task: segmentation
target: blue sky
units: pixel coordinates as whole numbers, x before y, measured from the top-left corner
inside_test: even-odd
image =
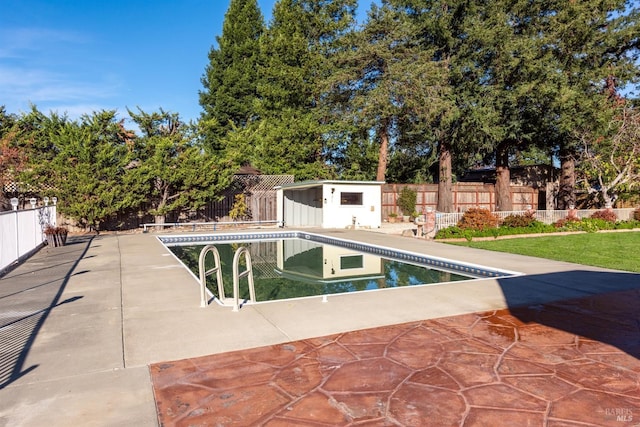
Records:
[[[111,0],[107,1],[49,0],[2,0],[0,18],[0,105],[4,105],[10,114],[29,111],[31,103],[47,114],[53,110],[73,118],[103,109],[116,109],[120,118],[127,118],[127,108],[135,111],[138,107],[147,112],[157,111],[161,106],[165,111],[178,112],[183,120],[197,119],[201,111],[198,102],[198,91],[203,88],[200,80],[208,61],[207,55],[217,36],[221,34],[224,16],[230,0]],[[258,0],[259,6],[268,22],[275,0]],[[361,0],[362,13],[366,13],[371,0]]]

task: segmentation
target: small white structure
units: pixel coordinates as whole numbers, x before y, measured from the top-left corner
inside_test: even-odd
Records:
[[[279,275],[299,281],[315,284],[323,284],[348,281],[354,283],[362,283],[362,290],[366,287],[367,282],[385,279],[384,264],[381,257],[342,247],[330,245],[321,245],[310,240],[298,239],[282,239],[277,242],[277,271]],[[295,259],[303,257],[303,262]]]
[[[322,181],[306,181],[283,185],[275,187],[277,194],[277,219],[280,226],[311,226],[325,228],[377,228],[381,227],[381,188],[384,182],[378,181],[340,181],[324,180]]]

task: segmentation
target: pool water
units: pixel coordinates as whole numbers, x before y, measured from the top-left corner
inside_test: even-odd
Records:
[[[301,239],[281,239],[269,241],[253,241],[215,244],[220,256],[225,293],[228,298],[233,295],[232,259],[237,249],[241,246],[248,247],[251,257],[256,297],[257,302],[399,287],[468,280],[473,277],[413,264],[338,246]],[[187,246],[169,246],[170,250],[197,276],[199,255],[205,245],[191,245]],[[240,280],[240,298],[245,299],[249,297],[247,278]],[[217,286],[214,275],[207,277],[207,287],[217,297]],[[213,257],[207,256],[205,269],[213,268]],[[244,258],[240,257],[240,271],[245,271]]]

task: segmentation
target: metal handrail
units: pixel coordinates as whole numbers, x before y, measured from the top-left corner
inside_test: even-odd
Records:
[[[248,277],[248,281],[250,300],[254,302],[256,301],[251,258],[248,248],[243,246],[237,249],[233,259],[233,292],[234,302],[233,311],[239,311],[239,282],[241,278]],[[245,261],[247,269],[243,272],[239,272],[239,262],[241,254],[245,256]]]
[[[223,302],[225,298],[220,258],[219,253],[215,245],[207,245],[201,250],[199,258],[199,274],[201,289],[201,307],[207,307],[206,286],[206,278],[213,273],[216,273],[216,278],[218,289],[218,298]],[[205,260],[209,252],[213,253],[214,267],[205,271]]]

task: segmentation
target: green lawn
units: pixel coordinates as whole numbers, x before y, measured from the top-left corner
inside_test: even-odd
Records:
[[[547,236],[498,240],[463,242],[456,242],[452,244],[470,247],[532,256],[556,260],[635,272],[640,272],[640,231],[628,232],[594,233],[563,235],[565,236]]]

